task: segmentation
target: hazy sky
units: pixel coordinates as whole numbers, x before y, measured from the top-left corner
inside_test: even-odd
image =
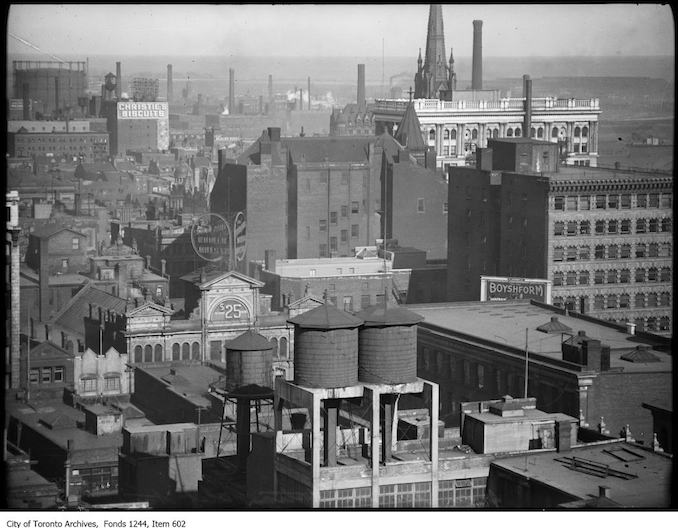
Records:
[[[221,5],[47,4],[11,5],[8,20],[8,52],[33,53],[36,47],[47,54],[74,58],[97,54],[136,55],[173,55],[337,56],[381,56],[383,38],[385,56],[414,56],[425,43],[429,4],[358,5],[354,4],[328,5]],[[443,7],[446,46],[454,48],[455,56],[471,56],[473,19],[483,19],[483,56],[673,55],[675,46],[673,14],[669,6],[660,4],[542,4],[455,5],[446,3]]]

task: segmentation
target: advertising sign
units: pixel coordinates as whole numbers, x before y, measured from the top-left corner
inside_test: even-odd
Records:
[[[551,281],[544,279],[536,279],[505,277],[491,277],[481,276],[481,301],[498,301],[518,299],[533,299],[541,302],[550,304],[551,300]]]
[[[167,102],[119,102],[117,105],[117,115],[118,119],[168,119],[169,115]]]
[[[234,223],[235,251],[236,260],[241,261],[245,258],[246,250],[246,222],[244,212],[241,211],[236,215]]]

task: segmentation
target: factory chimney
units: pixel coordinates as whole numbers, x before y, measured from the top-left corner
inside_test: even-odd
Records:
[[[472,69],[472,90],[482,90],[482,20],[473,20],[473,46]]]
[[[172,101],[173,97],[173,78],[172,65],[168,63],[167,68],[167,99],[168,103]]]
[[[122,86],[121,69],[121,62],[117,61],[119,62],[116,62],[116,86],[115,90],[116,98],[117,100],[121,100],[121,96],[122,94],[121,90]]]
[[[235,114],[235,73],[233,68],[229,68],[229,93],[228,106],[229,114]]]
[[[364,112],[366,108],[365,91],[365,64],[358,64],[357,94],[357,103],[359,112]]]
[[[311,79],[309,75],[307,86],[308,86],[307,90],[308,96],[308,103],[307,110],[311,110]]]
[[[532,82],[529,75],[523,75],[523,86],[524,108],[523,137],[531,138],[531,125],[532,103]]]
[[[273,92],[273,78],[271,74],[269,74],[268,77],[268,97],[269,109],[269,113],[272,113],[273,109],[273,101],[274,97]]]
[[[23,110],[23,120],[30,120],[30,108],[29,87],[29,83],[23,83],[22,86]]]

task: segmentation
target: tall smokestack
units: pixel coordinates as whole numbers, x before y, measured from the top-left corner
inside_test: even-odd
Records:
[[[357,91],[357,103],[359,111],[364,111],[366,107],[365,94],[365,64],[358,64],[358,68]]]
[[[115,91],[116,97],[119,101],[121,98],[121,94],[122,94],[121,90],[122,86],[121,67],[121,62],[116,62],[116,87]]]
[[[235,73],[233,68],[229,68],[229,92],[228,107],[230,115],[235,113]]]
[[[523,85],[524,107],[523,134],[523,137],[531,137],[531,125],[532,103],[532,82],[529,75],[523,75]]]
[[[44,237],[39,239],[39,259],[38,263],[39,281],[39,311],[40,321],[47,321],[49,314],[49,274],[48,251],[48,246],[49,242],[48,238]]]
[[[59,111],[59,78],[55,76],[54,82],[55,80],[55,114],[58,115]]]
[[[472,90],[482,90],[482,20],[473,20],[473,47],[472,70]]]
[[[271,74],[269,74],[268,77],[268,99],[270,107],[272,107],[273,99],[273,78]]]
[[[301,110],[303,110],[303,90],[301,87],[299,90],[299,105],[298,109]]]
[[[307,110],[310,110],[311,108],[311,79],[309,75],[308,80],[308,87],[307,91],[308,95],[308,103]]]
[[[29,87],[29,83],[23,83],[22,86],[23,110],[23,120],[30,120],[30,108]]]
[[[172,101],[173,97],[173,78],[172,65],[168,63],[167,68],[167,100],[168,102]]]

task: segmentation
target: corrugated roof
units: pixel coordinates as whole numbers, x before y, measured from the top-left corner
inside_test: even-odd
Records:
[[[354,328],[360,326],[364,321],[352,315],[345,311],[337,309],[329,303],[324,304],[288,320],[288,322],[303,328],[331,329],[344,328]]]
[[[384,303],[380,303],[359,312],[356,316],[364,320],[365,326],[394,326],[413,325],[418,323],[424,319],[424,317],[400,306],[389,306]]]
[[[564,324],[559,321],[557,316],[552,316],[549,322],[541,325],[537,327],[537,330],[542,332],[549,333],[571,333],[572,329],[568,326]]]
[[[411,150],[425,150],[426,148],[421,131],[421,125],[418,118],[412,101],[410,101],[400,122],[394,137],[400,144]]]
[[[261,335],[255,331],[250,329],[245,332],[226,344],[226,350],[243,351],[259,351],[272,349],[274,345]]]

